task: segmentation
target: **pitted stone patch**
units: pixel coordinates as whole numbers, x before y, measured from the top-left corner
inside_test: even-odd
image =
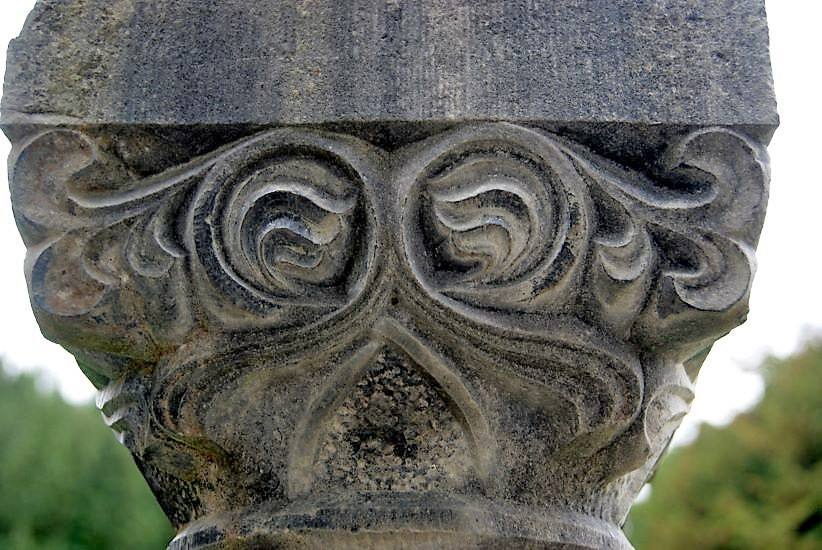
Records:
[[[315,474],[321,484],[336,485],[353,490],[420,491],[460,487],[471,477],[472,459],[465,431],[453,411],[444,392],[431,377],[417,368],[411,358],[401,351],[386,348],[379,354],[370,368],[329,420],[328,432],[319,451]]]

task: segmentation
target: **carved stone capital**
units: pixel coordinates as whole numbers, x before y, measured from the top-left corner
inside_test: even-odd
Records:
[[[45,335],[73,352],[81,368],[101,390],[99,403],[107,421],[127,447],[180,534],[171,548],[201,548],[234,544],[293,547],[524,548],[541,547],[629,548],[619,528],[690,404],[695,376],[714,341],[744,321],[768,192],[768,162],[761,130],[745,124],[597,125],[508,118],[510,123],[450,119],[409,122],[332,120],[300,126],[287,120],[225,125],[127,123],[20,112],[17,90],[4,103],[6,130],[14,144],[9,168],[15,217],[29,251],[26,272],[33,309]]]
[[[564,137],[531,127],[502,123],[460,125],[389,152],[350,135],[295,128],[276,128],[250,134],[150,176],[139,176],[110,132],[71,128],[43,128],[16,143],[10,173],[17,220],[30,251],[26,269],[35,312],[47,336],[74,351],[88,375],[102,387],[101,407],[134,455],[170,516],[180,525],[225,513],[234,514],[225,531],[250,536],[257,528],[246,509],[272,520],[272,533],[312,521],[397,528],[396,518],[465,536],[464,522],[482,524],[476,537],[491,537],[492,524],[524,525],[495,535],[538,540],[571,520],[550,512],[534,525],[531,506],[588,515],[604,533],[621,520],[689,404],[694,376],[710,344],[744,319],[753,269],[753,254],[767,198],[767,157],[761,146],[739,133],[715,127],[689,132],[673,140],[647,173],[628,169]],[[419,502],[436,502],[435,513]]]

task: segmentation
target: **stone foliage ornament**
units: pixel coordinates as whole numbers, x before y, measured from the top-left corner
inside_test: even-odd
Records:
[[[125,444],[179,533],[170,548],[630,548],[619,528],[690,404],[695,377],[713,342],[745,320],[768,191],[767,142],[776,127],[762,0],[639,2],[588,1],[471,2],[467,0],[365,1],[39,0],[22,34],[11,44],[1,118],[13,146],[9,175],[15,216],[28,250],[26,273],[33,308],[45,336],[67,348],[98,389],[104,418]]]

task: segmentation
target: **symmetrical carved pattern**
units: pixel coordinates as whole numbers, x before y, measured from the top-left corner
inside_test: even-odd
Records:
[[[318,477],[340,503],[357,491],[454,492],[481,507],[496,499],[528,507],[578,503],[576,511],[616,523],[627,513],[626,496],[644,482],[689,404],[693,379],[710,344],[744,319],[754,264],[753,255],[767,200],[767,160],[763,148],[741,134],[719,128],[688,132],[642,172],[623,167],[575,143],[536,128],[500,123],[461,126],[387,153],[357,138],[308,129],[273,129],[249,136],[156,175],[141,176],[98,131],[54,128],[21,139],[13,153],[12,193],[19,225],[29,248],[27,271],[35,311],[47,335],[71,349],[95,382],[107,387],[100,401],[111,425],[122,434],[171,517],[180,525],[210,514],[266,504],[273,514],[295,514],[295,500],[329,497],[314,487]],[[572,478],[577,495],[568,495],[562,480]]]

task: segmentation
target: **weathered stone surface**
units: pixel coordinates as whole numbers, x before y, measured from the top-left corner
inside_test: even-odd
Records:
[[[689,405],[695,377],[713,341],[745,320],[756,246],[767,202],[768,168],[764,145],[775,127],[764,15],[759,0],[655,2],[238,2],[41,0],[10,56],[1,121],[14,144],[10,173],[16,219],[29,250],[27,273],[33,308],[45,335],[69,349],[101,392],[99,404],[180,532],[172,547],[499,548],[628,548],[619,527]]]
[[[763,0],[527,0],[501,1],[449,0],[228,0],[214,1],[192,0],[40,0],[22,36],[11,44],[9,76],[3,100],[3,121],[13,120],[17,113],[67,116],[91,123],[206,124],[287,124],[350,121],[428,121],[482,119],[528,121],[751,125],[773,126],[776,122]]]

